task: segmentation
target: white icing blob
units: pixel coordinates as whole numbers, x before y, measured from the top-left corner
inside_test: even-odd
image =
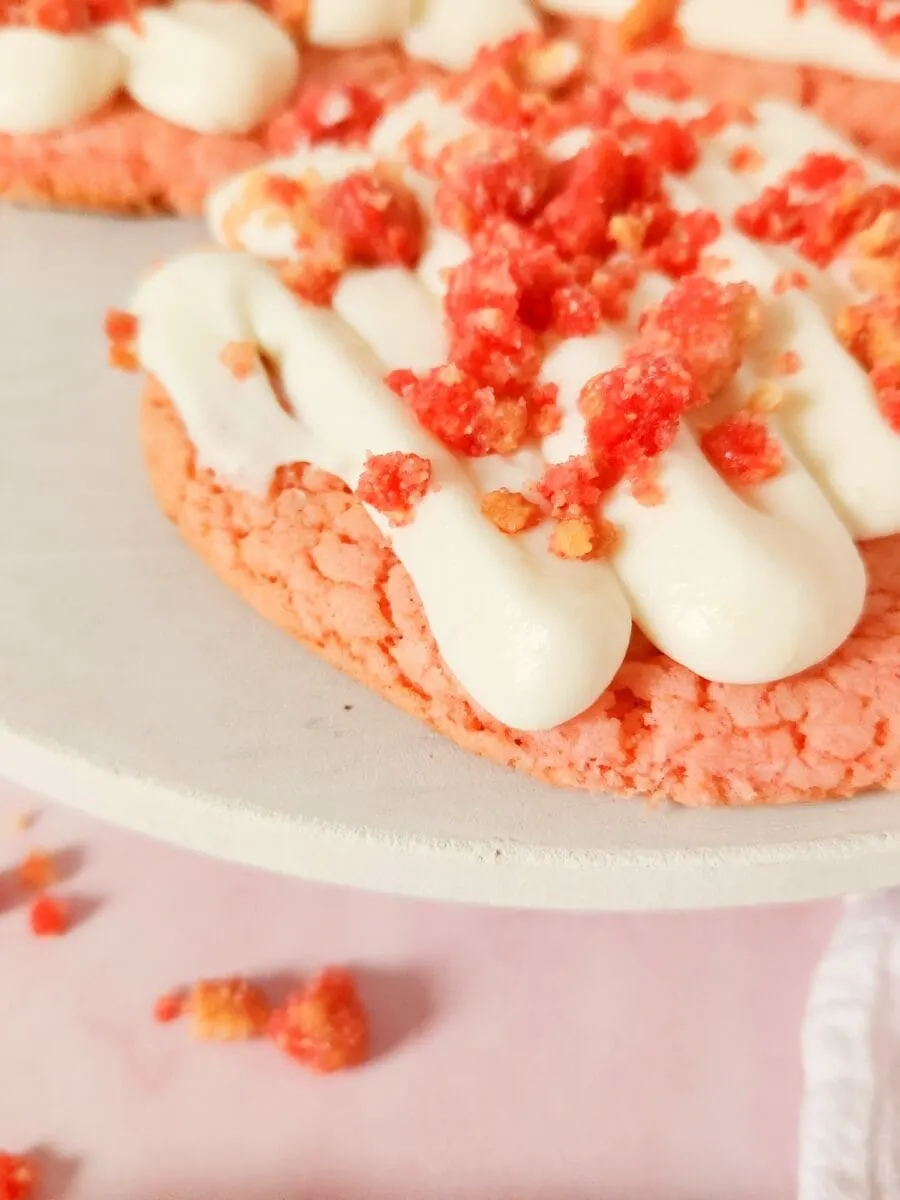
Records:
[[[460,70],[470,65],[481,48],[502,42],[515,35],[537,29],[539,21],[527,0],[426,0],[422,17],[406,31],[403,40],[404,48],[414,57],[425,59],[452,70]]]
[[[310,42],[320,45],[349,48],[374,42],[395,40],[400,37],[414,18],[418,0],[310,0],[306,31]]]
[[[202,464],[213,468],[223,481],[249,490],[265,490],[278,463],[309,460],[355,486],[368,453],[411,452],[431,459],[438,489],[424,497],[410,525],[390,530],[381,514],[372,512],[414,580],[431,629],[447,665],[476,701],[503,722],[521,729],[552,727],[583,711],[603,692],[625,655],[631,623],[628,607],[608,567],[601,563],[563,562],[529,541],[507,537],[481,516],[479,492],[454,456],[424,430],[403,403],[381,381],[387,365],[335,312],[301,306],[264,264],[245,254],[199,253],[175,261],[154,274],[140,289],[133,306],[140,322],[138,350],[141,361],[173,397]],[[281,410],[262,371],[238,382],[218,358],[226,342],[256,340],[276,362],[296,419]],[[371,276],[386,322],[365,325],[372,340],[396,336],[389,326],[393,305],[427,319],[429,297],[411,276],[396,272]],[[353,313],[353,296],[345,300],[345,311]],[[419,290],[415,297],[400,295],[411,288]]]
[[[106,35],[130,60],[126,88],[143,108],[180,126],[202,133],[238,133],[248,131],[291,93],[299,77],[299,54],[290,36],[257,6],[242,0],[176,0],[171,6],[142,9],[137,29],[125,23],[107,27]]]
[[[37,134],[72,124],[93,112],[116,93],[124,82],[127,66],[119,51],[92,35],[62,35],[25,27],[0,27],[0,131],[13,134]]]

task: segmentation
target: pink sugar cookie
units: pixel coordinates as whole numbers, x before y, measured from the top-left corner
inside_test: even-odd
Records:
[[[165,392],[151,381],[143,401],[141,434],[147,466],[160,507],[190,545],[227,585],[271,621],[365,685],[470,751],[558,785],[697,806],[775,804],[849,795],[866,789],[900,787],[900,535],[862,546],[870,578],[866,612],[855,632],[828,661],[795,677],[759,687],[708,683],[654,650],[636,634],[625,662],[608,690],[586,713],[552,730],[527,734],[508,728],[475,707],[443,664],[411,581],[357,499],[336,479],[309,465],[281,469],[267,498],[220,487],[212,473],[196,467],[194,450]]]

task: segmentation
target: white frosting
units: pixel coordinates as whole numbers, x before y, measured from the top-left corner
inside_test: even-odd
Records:
[[[704,457],[688,421],[658,464],[663,503],[645,507],[621,484],[603,507],[623,535],[612,562],[563,562],[548,553],[546,525],[513,539],[499,533],[478,511],[478,493],[500,485],[520,491],[541,474],[544,463],[582,453],[586,440],[576,398],[587,379],[619,363],[633,329],[606,327],[594,337],[564,341],[546,356],[542,377],[559,385],[564,424],[536,450],[459,462],[421,428],[378,379],[395,366],[423,371],[447,358],[438,297],[444,285],[441,267],[460,261],[467,249],[456,235],[436,227],[417,276],[396,268],[350,272],[338,287],[332,313],[302,308],[259,263],[240,255],[197,255],[172,265],[142,288],[136,308],[141,319],[140,358],[171,393],[204,463],[234,486],[264,490],[279,463],[308,458],[355,486],[367,451],[410,450],[433,459],[441,491],[426,498],[409,527],[394,530],[373,512],[417,586],[438,645],[460,682],[483,707],[511,725],[527,728],[556,724],[589,706],[614,675],[628,640],[629,612],[661,650],[700,675],[722,682],[755,683],[782,678],[819,662],[843,642],[862,613],[865,571],[852,537],[900,531],[900,439],[880,416],[866,375],[835,339],[827,309],[844,285],[821,276],[785,247],[765,247],[728,229],[710,251],[731,260],[726,276],[755,283],[766,298],[770,322],[752,346],[731,392],[736,396],[771,376],[775,356],[787,347],[799,351],[804,366],[785,383],[796,396],[770,419],[786,458],[782,473],[745,494],[732,491]],[[691,176],[668,181],[671,196],[682,208],[713,207],[725,216],[813,148],[848,150],[813,119],[776,103],[760,107],[758,126],[725,131],[711,142]],[[401,159],[403,136],[420,121],[436,150],[466,132],[465,117],[422,92],[382,121],[371,138],[379,158]],[[297,421],[274,405],[265,376],[235,382],[217,358],[225,341],[257,339],[281,364]],[[305,150],[269,168],[300,178],[312,169],[330,180],[375,160],[369,153],[324,146]],[[238,239],[262,256],[282,258],[293,249],[273,206],[246,218]],[[750,139],[772,157],[762,172],[740,175],[726,166],[731,148]],[[209,204],[210,225],[221,240],[226,214],[248,181],[246,177],[216,192]],[[815,286],[771,299],[771,285],[784,267],[802,267]],[[633,313],[664,295],[671,282],[645,274],[634,298]],[[554,145],[558,158],[578,151],[588,133],[575,128]],[[406,170],[427,209],[430,189]]]
[[[334,182],[358,170],[371,168],[377,159],[370,153],[326,143],[318,146],[305,148],[290,156],[269,160],[263,167],[253,168],[232,177],[208,193],[205,205],[206,218],[213,235],[220,244],[229,246],[229,215],[234,207],[240,205],[242,197],[256,182],[273,173],[298,180],[312,172],[326,182]],[[240,247],[269,260],[291,258],[296,252],[296,234],[282,205],[273,202],[259,204],[239,226]]]
[[[172,6],[144,8],[137,28],[124,23],[108,27],[105,35],[126,55],[129,65],[126,87],[134,99],[146,109],[178,125],[203,133],[235,133],[247,131],[290,94],[299,76],[299,55],[291,38],[257,6],[241,0],[177,0]]]
[[[126,77],[126,62],[115,48],[92,35],[61,35],[24,27],[2,27],[0,31],[0,131],[15,134],[37,134],[72,124],[98,109],[120,89]]]
[[[754,490],[752,502],[734,492],[710,465],[685,425],[674,446],[661,457],[657,478],[665,499],[656,506],[641,505],[624,483],[604,505],[604,514],[624,531],[614,564],[630,599],[635,620],[659,648],[697,673],[720,682],[755,683],[784,677],[817,663],[842,643],[858,620],[865,595],[865,572],[854,542],[808,474],[793,460],[777,478]],[[587,379],[621,362],[624,343],[612,332],[563,342],[545,359],[543,379],[557,384],[566,418],[560,432],[544,440],[544,449],[551,460],[562,461],[584,450],[584,426],[576,401]]]
[[[481,48],[502,42],[509,38],[538,28],[538,19],[527,0],[426,0],[424,12],[420,19],[408,29],[402,39],[405,49],[414,57],[425,59],[452,70],[460,70],[470,65]]]
[[[601,694],[624,656],[630,632],[630,613],[614,579],[604,564],[563,562],[521,540],[507,537],[481,516],[479,493],[453,455],[421,428],[404,404],[380,380],[387,366],[337,314],[300,305],[260,261],[242,254],[202,253],[183,258],[159,270],[142,286],[133,305],[140,321],[138,356],[174,398],[202,465],[212,466],[223,481],[252,490],[265,489],[278,463],[310,460],[355,486],[368,453],[411,452],[431,459],[438,489],[427,494],[410,525],[389,530],[381,515],[373,512],[416,584],[431,629],[450,669],[478,703],[505,723],[523,729],[553,726],[581,712]],[[281,409],[262,370],[239,382],[218,359],[224,344],[230,341],[256,340],[278,365],[296,419]],[[383,326],[367,317],[367,332],[377,340],[379,327],[390,338],[391,304],[395,300],[409,316],[427,313],[428,294],[399,298],[400,292],[419,286],[400,271],[377,279],[378,302],[386,316]]]
[[[689,43],[702,49],[771,61],[816,65],[875,79],[900,81],[900,59],[871,34],[841,18],[830,4],[812,0],[802,12],[792,15],[788,0],[687,0],[682,0],[678,23]],[[635,0],[540,0],[541,7],[552,13],[620,20],[632,6]]]
[[[306,33],[312,44],[339,47],[353,47],[372,42],[395,40],[401,36],[414,18],[418,0],[309,0]]]
[[[242,133],[251,129],[290,94],[299,79],[299,54],[290,36],[256,5],[243,0],[176,0],[172,5],[142,9],[137,26],[118,22],[83,35],[60,35],[13,27],[0,27],[0,132],[37,133],[62,128],[91,113],[124,87],[143,108],[177,125],[202,133]]]

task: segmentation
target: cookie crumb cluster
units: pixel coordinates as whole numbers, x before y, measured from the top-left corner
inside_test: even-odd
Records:
[[[414,453],[391,452],[386,454],[368,456],[356,489],[357,497],[387,517],[392,526],[402,526],[410,521],[416,508],[432,486],[432,464],[430,460]]]
[[[78,34],[109,22],[137,22],[141,8],[155,4],[159,0],[0,0],[0,27],[7,25],[29,27],[56,34]]]
[[[370,1042],[369,1019],[350,971],[329,966],[304,984],[292,990],[282,1003],[273,1007],[262,989],[242,977],[199,981],[186,991],[165,993],[157,999],[153,1011],[156,1022],[167,1023],[189,1014],[194,1035],[198,1040],[228,1042],[266,1037],[288,1056],[319,1075],[359,1066],[368,1059]]]
[[[27,1156],[18,1156],[0,1151],[0,1200],[33,1200],[36,1194],[37,1174],[34,1163]]]

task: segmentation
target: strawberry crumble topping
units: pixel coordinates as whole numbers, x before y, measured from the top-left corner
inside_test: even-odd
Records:
[[[676,30],[676,22],[681,0],[634,0],[632,5],[620,22],[618,30],[620,44],[624,50],[631,52],[643,49],[668,39]]]
[[[603,373],[588,381],[580,395],[579,406],[585,418],[588,452],[604,487],[613,486],[632,468],[658,456],[674,442],[681,417],[688,411],[705,403],[706,397],[683,359],[676,354],[635,351],[630,355],[626,364]]]
[[[780,445],[770,432],[762,415],[743,410],[707,431],[701,436],[701,446],[707,457],[728,482],[741,487],[755,486],[778,475],[783,468],[784,460]]]
[[[4,25],[26,26],[57,34],[74,34],[84,32],[95,26],[114,21],[136,21],[140,8],[152,4],[156,0],[0,0],[0,28]]]
[[[269,1036],[284,1053],[317,1073],[330,1073],[359,1065],[367,1058],[369,1050],[368,1018],[349,972],[336,968],[326,968],[305,986],[292,993],[281,1007],[273,1012],[269,1025]]]
[[[105,316],[104,329],[108,342],[108,363],[114,368],[133,373],[138,370],[139,364],[135,347],[138,331],[138,321],[135,315],[122,310],[110,309]]]
[[[36,1181],[36,1172],[33,1163],[26,1157],[13,1155],[0,1151],[0,1200],[31,1200],[35,1193]]]
[[[412,453],[393,452],[386,454],[368,456],[356,490],[357,494],[362,501],[388,517],[390,524],[396,526],[407,524],[412,518],[415,508],[432,486],[432,463],[427,459]]]
[[[659,305],[644,312],[639,321],[640,344],[650,350],[677,353],[687,366],[700,388],[710,396],[719,391],[732,379],[740,365],[746,346],[759,332],[762,320],[760,300],[752,285],[744,283],[722,285],[698,275],[685,278],[669,291]]]
[[[764,242],[793,244],[800,253],[818,266],[827,267],[855,236],[870,228],[882,214],[900,209],[900,187],[892,184],[867,184],[860,162],[829,153],[810,153],[778,183],[765,188],[756,199],[738,208],[733,216],[737,228],[749,236]]]
[[[317,214],[322,223],[338,237],[343,246],[346,262],[363,266],[392,265],[413,268],[422,254],[424,231],[424,219],[416,197],[399,177],[385,169],[376,168],[370,171],[357,171],[331,184],[325,191],[317,207]]]
[[[271,123],[267,135],[268,146],[275,154],[289,154],[299,145],[311,145],[327,139],[350,145],[362,145],[383,111],[383,103],[375,93],[358,85],[346,84],[339,86],[324,87],[320,85],[302,87],[295,105]]]
[[[70,923],[68,908],[63,902],[49,895],[41,895],[32,903],[29,913],[29,921],[31,929],[34,935],[39,937],[60,936],[68,931]]]

